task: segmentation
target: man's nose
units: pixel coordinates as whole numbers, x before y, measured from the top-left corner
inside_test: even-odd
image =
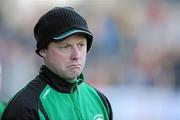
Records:
[[[76,60],[78,60],[80,56],[80,51],[78,47],[79,46],[74,45],[76,46],[72,46],[72,50],[71,59]]]

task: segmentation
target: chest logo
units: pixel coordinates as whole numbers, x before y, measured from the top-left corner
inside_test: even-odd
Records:
[[[94,116],[93,120],[104,120],[104,118],[102,114],[98,114]]]
[[[43,95],[43,99],[46,99],[46,97],[50,91],[52,89],[48,88]]]

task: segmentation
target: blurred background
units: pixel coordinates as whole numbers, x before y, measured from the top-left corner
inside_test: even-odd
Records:
[[[94,33],[94,41],[93,46],[88,55],[86,65],[84,72],[88,82],[102,91],[109,99],[112,105],[114,116],[114,120],[180,120],[180,11],[180,0],[14,0],[0,0],[0,102],[1,100],[0,111],[2,111],[4,105],[15,93],[21,89],[31,80],[36,76],[42,63],[42,59],[34,53],[35,47],[35,42],[33,34],[33,29],[39,17],[50,9],[56,6],[72,6],[88,21],[90,30]]]

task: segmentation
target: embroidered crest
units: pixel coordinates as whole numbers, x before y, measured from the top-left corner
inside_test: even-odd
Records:
[[[94,116],[93,120],[104,120],[104,118],[102,114],[98,114]]]

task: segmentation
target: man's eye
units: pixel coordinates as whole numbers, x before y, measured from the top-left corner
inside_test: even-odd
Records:
[[[78,45],[81,47],[86,46],[84,45],[86,44],[82,43]]]
[[[64,48],[68,48],[70,46],[63,46]]]
[[[65,45],[60,48],[67,48],[71,46],[69,45]]]

